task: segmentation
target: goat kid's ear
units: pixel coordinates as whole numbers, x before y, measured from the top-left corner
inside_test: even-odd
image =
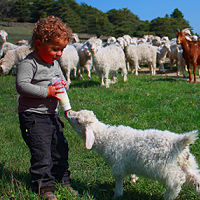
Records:
[[[94,137],[93,130],[91,128],[87,127],[86,128],[85,133],[86,147],[87,149],[91,149],[93,145],[95,140],[95,135]]]

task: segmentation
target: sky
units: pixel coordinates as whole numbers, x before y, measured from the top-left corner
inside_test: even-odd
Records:
[[[164,18],[167,13],[169,15],[173,13],[174,9],[178,8],[182,13],[184,17],[184,19],[188,21],[194,33],[200,34],[200,0],[75,0],[78,4],[85,3],[90,6],[94,7],[101,11],[106,12],[112,9],[116,9],[117,10],[125,8],[129,9],[131,12],[139,17],[139,19],[144,21],[146,20],[150,21],[158,17]]]

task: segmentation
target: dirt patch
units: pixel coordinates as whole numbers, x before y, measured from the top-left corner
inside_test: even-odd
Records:
[[[177,76],[177,72],[176,69],[167,69],[166,68],[165,73],[159,71],[159,69],[157,69],[156,72],[156,76],[160,76],[171,77],[175,79],[180,79],[178,80],[182,79],[181,80],[189,81],[189,77],[188,76],[186,72],[186,77],[182,76],[184,75]],[[149,68],[145,67],[143,67],[137,72],[140,74],[145,74],[150,75],[150,73]],[[197,82],[200,82],[200,79],[198,75],[197,74],[196,80],[197,78]],[[193,77],[193,72],[192,74],[192,79]]]

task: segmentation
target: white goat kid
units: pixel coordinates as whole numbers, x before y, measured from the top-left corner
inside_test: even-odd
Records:
[[[194,187],[199,194],[200,190],[200,176],[197,164],[194,157],[189,150],[189,145],[194,143],[197,138],[197,131],[193,131],[185,134],[178,134],[167,131],[155,130],[156,129],[139,130],[129,127],[121,125],[117,126],[106,125],[98,120],[92,111],[82,110],[77,112],[73,111],[69,112],[66,118],[67,118],[72,127],[85,142],[87,150],[92,148],[95,150],[109,163],[116,181],[114,198],[116,198],[123,195],[123,180],[126,175],[134,174],[161,181],[162,183],[167,185],[168,189],[165,195],[165,200],[174,200],[178,195],[181,189],[181,187],[184,183],[188,183]]]

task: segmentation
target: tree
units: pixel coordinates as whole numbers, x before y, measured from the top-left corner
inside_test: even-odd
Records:
[[[69,1],[63,0],[58,0],[56,7],[57,12],[56,12],[55,16],[60,17],[73,31],[74,32],[80,32],[80,28],[81,20],[79,15],[71,8],[69,3],[67,2]]]
[[[176,8],[170,16],[171,16],[171,28],[173,29],[174,33],[174,38],[175,36],[176,31],[177,33],[177,29],[180,29],[181,30],[185,28],[191,28],[191,27],[188,22],[188,20],[187,22],[184,18],[184,16],[181,11],[180,11]]]
[[[15,2],[15,0],[0,0],[0,16],[2,19],[2,20],[8,17],[9,11],[10,11],[12,7]]]
[[[92,9],[92,7],[87,5],[88,4],[82,3],[81,2],[80,8],[77,12],[81,19],[80,29],[80,33],[88,33],[88,17]]]
[[[172,38],[176,37],[176,35],[177,29],[181,29],[180,30],[184,28],[191,28],[189,24],[183,17],[184,17],[182,13],[177,9],[175,9],[171,15],[166,15],[165,18],[161,18],[159,17],[152,20],[150,26],[150,31],[155,32],[155,34],[162,37],[163,36],[169,36],[167,37]]]
[[[54,0],[31,0],[31,8],[30,6],[31,14],[31,22],[35,22],[42,18],[46,17],[50,15],[54,15],[55,13],[55,9],[57,2]]]
[[[151,21],[150,27],[150,31],[155,33],[157,35],[161,37],[166,36],[170,35],[168,34],[171,33],[172,30],[170,25],[171,25],[170,19],[168,18],[161,18],[159,17]]]
[[[29,2],[25,0],[16,0],[13,5],[8,14],[8,16],[14,19],[15,17],[18,22],[26,22],[30,20],[30,17],[31,13],[29,9],[30,5],[30,2]]]
[[[140,21],[138,17],[132,13],[129,9],[125,8],[119,10],[113,9],[107,12],[107,15],[109,20],[114,26],[114,28],[113,33],[115,37],[121,36],[125,34],[132,35],[132,36],[135,35],[137,28],[138,24],[139,26],[139,21]]]
[[[97,9],[84,3],[82,3],[78,11],[78,13],[81,19],[81,33],[83,33],[96,34],[97,36],[104,35],[110,35],[112,31],[113,28],[111,23],[110,23],[106,14],[101,11],[100,11]]]
[[[179,19],[183,19],[184,17],[181,11],[180,12],[178,8],[176,8],[176,10],[175,8],[173,12],[170,16],[172,17],[170,18]]]
[[[111,23],[109,21],[107,17],[107,15],[100,11],[97,11],[99,12],[95,15],[91,15],[89,16],[89,20],[88,29],[89,33],[96,34],[98,38],[99,37],[102,35],[111,35],[112,33],[113,27]]]
[[[117,10],[116,9],[112,9],[105,13],[91,6],[89,6],[85,3],[78,4],[75,0],[0,0],[0,19],[8,21],[29,22],[35,22],[42,18],[52,15],[59,17],[75,32],[80,33],[96,34],[97,36],[104,35],[111,35],[117,37],[122,36],[126,34],[133,36],[141,37],[146,34],[152,34],[161,36],[168,36],[169,38],[176,37],[176,33],[177,29],[191,28],[188,21],[184,20],[184,16],[180,10],[176,8],[170,15],[166,14],[164,18],[159,17],[154,19],[150,22],[140,20],[137,15],[133,14],[129,9],[125,8]]]
[[[150,31],[150,23],[147,19],[146,21],[140,21],[137,27],[136,33],[135,36],[139,37],[143,37],[145,35],[151,35],[149,34],[154,35],[155,33]]]

